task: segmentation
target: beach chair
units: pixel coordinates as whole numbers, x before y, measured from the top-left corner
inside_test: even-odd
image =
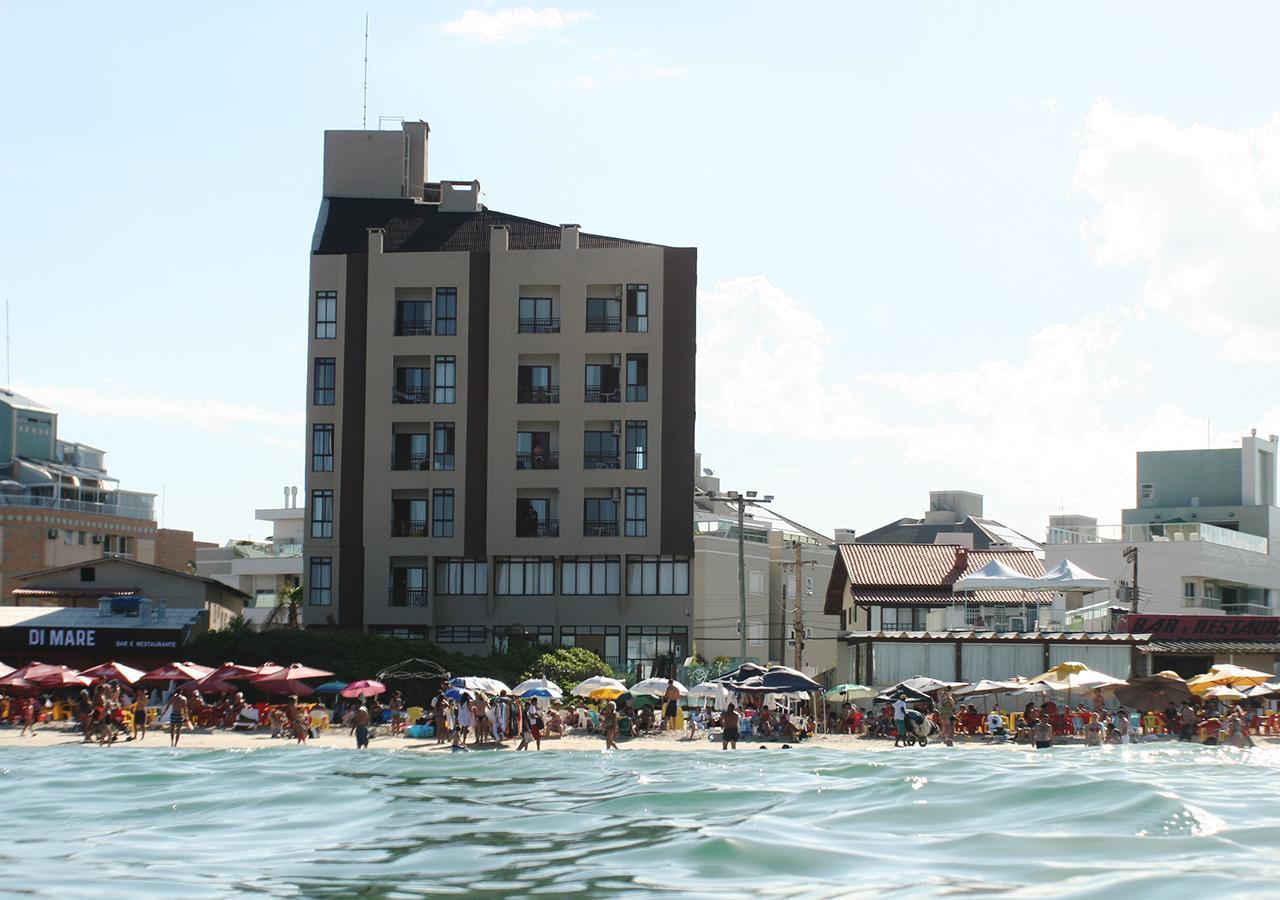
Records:
[[[751,719],[744,717],[740,719],[739,726],[740,738],[749,738],[754,736],[754,726]]]
[[[593,710],[587,710],[586,713],[588,720],[588,724],[587,728],[588,732],[600,732],[602,729],[602,724],[597,712]]]
[[[326,710],[317,707],[310,710],[310,726],[315,736],[327,730],[330,725],[330,721],[329,716]]]
[[[236,720],[233,724],[233,730],[238,731],[254,731],[260,726],[260,715],[258,709],[253,707],[248,707],[243,709],[239,712]]]

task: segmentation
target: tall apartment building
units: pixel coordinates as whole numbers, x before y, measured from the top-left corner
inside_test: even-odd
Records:
[[[614,664],[633,669],[688,650],[691,598],[696,250],[606,237],[497,212],[479,204],[479,182],[427,181],[428,125],[411,121],[399,131],[326,131],[323,196],[311,254],[305,557],[306,622],[435,641],[452,649],[485,652],[518,633],[561,645],[590,647]]]

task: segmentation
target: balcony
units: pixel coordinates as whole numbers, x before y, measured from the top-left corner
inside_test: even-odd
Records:
[[[595,317],[588,317],[586,321],[586,331],[590,333],[622,332],[622,320],[620,316],[597,316]]]
[[[116,503],[103,503],[32,495],[0,493],[0,506],[54,509],[58,510],[116,516],[142,520],[155,520],[152,507],[139,507]]]
[[[393,388],[391,401],[395,404],[426,404],[431,402],[431,389],[426,387],[406,387],[404,388]]]
[[[544,521],[532,522],[517,520],[516,527],[517,537],[559,537],[559,523],[557,519],[549,519]]]
[[[621,391],[617,389],[609,390],[604,390],[596,388],[586,388],[584,399],[586,403],[616,403],[621,402]]]
[[[1206,523],[1180,523],[1131,525],[1112,525],[1074,528],[1052,527],[1048,529],[1047,542],[1053,545],[1111,543],[1203,542],[1264,555],[1268,553],[1268,540],[1263,537],[1223,528]]]
[[[391,528],[393,537],[426,537],[430,535],[429,522],[423,520],[393,520]]]
[[[430,469],[430,457],[428,453],[416,453],[415,452],[394,452],[392,456],[391,467],[393,471],[426,471]]]
[[[617,520],[588,520],[584,522],[583,533],[585,537],[616,537],[619,533],[619,526]]]
[[[551,452],[541,451],[542,452],[516,453],[516,470],[547,469],[555,470],[559,469],[558,452],[550,451]]]
[[[428,603],[428,591],[423,589],[413,589],[391,588],[389,605],[397,607],[426,607]]]
[[[397,336],[430,336],[432,333],[432,325],[430,320],[423,321],[419,320],[409,320],[407,321],[396,321],[394,328],[394,334]]]
[[[560,399],[560,389],[558,385],[554,386],[539,387],[535,386],[518,388],[517,395],[517,402],[538,404],[559,403]]]
[[[620,469],[619,453],[614,453],[591,451],[584,452],[583,468],[588,470],[597,469]]]
[[[1276,616],[1279,611],[1269,606],[1259,604],[1244,602],[1225,603],[1221,598],[1200,596],[1184,596],[1183,601],[1183,607],[1189,609],[1205,609],[1226,615],[1263,616]]]
[[[555,334],[560,332],[560,318],[520,318],[518,322],[518,333],[527,334]]]

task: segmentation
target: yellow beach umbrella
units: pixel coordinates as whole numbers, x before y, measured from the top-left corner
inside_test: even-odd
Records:
[[[1072,675],[1086,671],[1090,668],[1082,663],[1074,661],[1064,661],[1037,676],[1030,678],[1028,683],[1049,682],[1065,682]]]
[[[1227,701],[1237,701],[1245,699],[1245,694],[1240,691],[1228,686],[1221,685],[1208,688],[1202,695],[1203,697]]]
[[[612,688],[602,688],[589,693],[588,698],[594,700],[613,700],[622,695],[625,691]]]
[[[1269,673],[1229,664],[1220,664],[1212,667],[1209,672],[1190,679],[1187,683],[1189,688],[1198,695],[1204,695],[1210,689],[1217,686],[1240,687],[1250,687],[1268,682],[1275,677],[1275,673]]]
[[[1182,677],[1172,670],[1165,670],[1154,674],[1152,677],[1168,678],[1167,679],[1179,681],[1186,681]]]

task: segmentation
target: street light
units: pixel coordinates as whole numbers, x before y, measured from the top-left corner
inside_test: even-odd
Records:
[[[739,628],[740,632],[740,659],[745,660],[747,656],[747,619],[744,528],[745,508],[749,505],[761,505],[773,502],[774,496],[768,493],[759,499],[757,491],[746,491],[745,496],[737,491],[727,491],[723,502],[737,505],[738,576],[740,616]],[[717,499],[713,495],[710,499]]]

